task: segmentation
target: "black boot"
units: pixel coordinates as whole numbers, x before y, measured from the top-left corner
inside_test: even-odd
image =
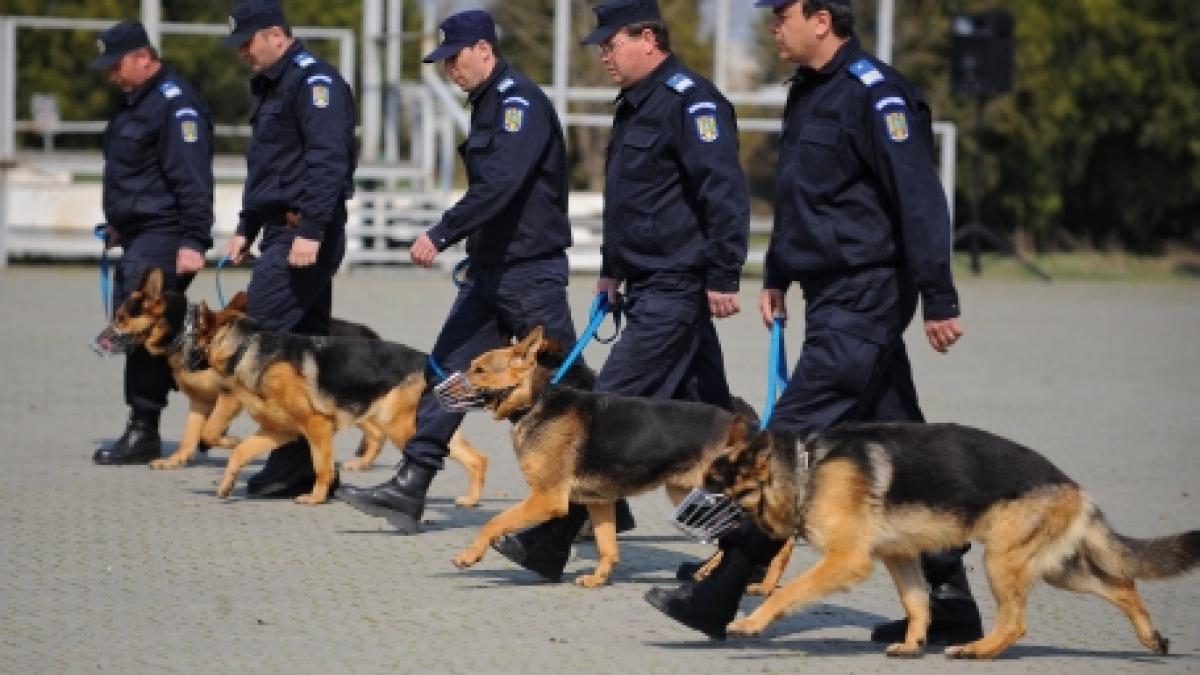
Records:
[[[409,535],[418,533],[420,519],[423,513],[427,490],[437,471],[432,468],[415,462],[405,457],[390,480],[373,487],[342,486],[336,496],[365,514],[386,518],[399,534]]]
[[[551,581],[557,582],[561,580],[564,569],[569,557],[572,544],[588,516],[587,508],[579,504],[571,504],[566,515],[548,521],[517,534],[503,536],[492,543],[492,548],[519,565],[534,572]]]
[[[248,479],[246,490],[248,496],[259,498],[290,498],[311,492],[316,478],[312,463],[311,452],[305,439],[298,439],[276,449],[270,453],[264,466],[260,471]]]
[[[162,447],[158,429],[158,412],[146,413],[134,411],[122,435],[112,446],[97,450],[93,456],[94,463],[100,465],[123,465],[146,464],[162,456]]]
[[[746,585],[758,566],[738,548],[727,548],[721,561],[708,577],[699,582],[687,582],[676,588],[656,587],[647,592],[644,597],[652,605],[673,619],[718,640],[726,639],[726,627],[735,617]]]
[[[982,623],[978,608],[972,596],[960,553],[956,550],[923,557],[923,570],[931,585],[930,601],[931,621],[925,642],[930,645],[960,645],[980,639],[983,635]],[[871,636],[871,641],[891,644],[905,641],[908,624],[908,619],[901,619],[874,626]]]

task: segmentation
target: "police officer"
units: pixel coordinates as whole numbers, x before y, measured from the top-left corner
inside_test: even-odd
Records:
[[[261,232],[260,252],[248,288],[248,314],[270,330],[319,335],[329,333],[332,299],[332,279],[345,253],[346,200],[352,196],[356,155],[354,143],[355,110],[352,92],[335,68],[309,53],[301,41],[293,37],[281,7],[273,0],[244,0],[230,14],[231,33],[223,42],[236,49],[255,74],[250,83],[254,98],[251,139],[247,151],[248,170],[237,233],[227,244],[226,252],[236,264]],[[272,452],[263,470],[248,480],[248,494],[265,497],[295,496],[309,491],[315,479],[308,445],[301,439]]]
[[[655,0],[614,0],[596,6],[597,27],[583,42],[597,47],[610,78],[620,87],[606,162],[602,272],[596,288],[613,296],[624,284],[626,327],[598,375],[595,390],[626,395],[701,401],[732,409],[732,402],[724,371],[722,350],[711,318],[726,318],[740,311],[736,294],[747,245],[749,214],[747,181],[739,163],[737,129],[733,108],[715,86],[682,64],[671,52],[668,31]],[[568,514],[515,536],[500,538],[494,547],[512,560],[552,580],[560,576],[569,555],[569,547],[586,515],[586,508],[573,504]]]
[[[91,69],[106,71],[109,81],[125,94],[121,109],[106,128],[104,139],[103,203],[107,224],[106,246],[122,246],[123,254],[115,273],[115,302],[119,304],[135,289],[144,271],[156,267],[162,269],[166,286],[184,290],[204,264],[204,253],[210,248],[213,217],[212,126],[208,107],[194,89],[160,60],[141,23],[126,20],[106,30],[96,43],[100,53],[91,63]],[[94,463],[107,465],[146,463],[160,456],[159,416],[175,383],[165,358],[152,356],[140,346],[127,357],[124,375],[125,402],[131,409],[130,421],[116,444],[99,450],[93,456]]]
[[[758,6],[774,9],[773,33],[781,57],[797,64],[784,114],[774,227],[768,251],[760,307],[764,324],[787,315],[784,294],[794,282],[801,286],[806,302],[804,347],[790,382],[777,404],[769,428],[775,435],[799,438],[843,422],[877,420],[924,421],[901,335],[912,320],[920,296],[927,339],[935,350],[945,353],[962,335],[957,294],[951,276],[951,229],[945,197],[932,161],[933,144],[930,111],[918,92],[893,69],[864,52],[854,32],[850,0],[758,0]],[[754,566],[767,563],[781,545],[748,525],[721,541],[724,557],[707,579],[675,590],[652,589],[646,599],[673,618],[715,637],[723,637]],[[980,619],[961,562],[962,550],[925,557],[923,568],[932,589],[933,622],[928,635],[929,643],[961,643],[982,637]],[[903,641],[905,620],[877,627],[872,639],[890,642]]]
[[[572,242],[567,212],[568,172],[563,134],[557,114],[541,89],[497,54],[497,35],[492,17],[484,11],[472,10],[452,15],[439,24],[444,36],[442,44],[423,58],[426,63],[442,61],[447,77],[468,94],[472,120],[467,138],[459,147],[469,182],[466,193],[435,226],[417,238],[409,250],[412,261],[429,268],[441,251],[465,239],[470,268],[433,348],[432,360],[443,371],[464,369],[475,356],[504,344],[511,336],[522,337],[540,324],[552,338],[570,346],[576,338],[567,300],[568,266],[565,250]],[[431,365],[426,372],[427,387],[418,406],[416,430],[404,449],[404,457],[394,478],[370,488],[342,487],[337,496],[366,513],[385,516],[403,534],[415,533],[424,508],[427,489],[448,452],[447,444],[464,416],[445,412],[431,393],[439,374]]]

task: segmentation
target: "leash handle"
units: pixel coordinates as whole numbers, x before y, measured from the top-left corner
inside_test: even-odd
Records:
[[[102,243],[99,271],[99,289],[105,321],[112,321],[112,298],[111,281],[109,271],[110,263],[108,251],[108,229],[106,224],[101,223],[94,226],[93,234]]]
[[[218,299],[223,308],[227,305],[223,291],[221,281],[221,271],[231,260],[230,255],[226,254],[219,259],[216,267],[215,282]]]
[[[613,309],[606,292],[599,292],[591,304],[589,323],[572,350],[557,371],[551,380],[551,385],[557,385],[577,359],[587,345],[595,335],[599,327],[603,322],[607,313]]]
[[[765,429],[772,417],[777,399],[788,383],[787,362],[784,341],[784,318],[776,316],[773,320],[768,358],[768,383],[766,401],[761,425]]]

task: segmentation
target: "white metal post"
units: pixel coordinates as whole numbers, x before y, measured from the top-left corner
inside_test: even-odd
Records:
[[[729,58],[731,46],[730,36],[732,19],[731,14],[731,0],[716,0],[716,15],[714,49],[714,82],[718,89],[724,93],[728,91]]]
[[[891,63],[893,54],[894,30],[894,0],[879,0],[877,19],[877,44],[876,55],[882,62]]]
[[[387,162],[394,162],[398,160],[399,150],[400,104],[400,85],[402,78],[403,30],[403,10],[404,0],[388,0],[387,11],[387,36],[384,103],[384,157]]]
[[[160,0],[141,0],[141,19],[151,43],[153,45],[161,51],[162,47],[161,36],[162,13]]]
[[[568,112],[568,102],[570,42],[571,0],[556,0],[555,19],[553,75],[553,91],[555,108],[560,120],[564,120]]]
[[[16,24],[13,18],[0,19],[0,160],[11,158],[15,152],[16,98],[17,61],[16,56]]]
[[[361,155],[365,161],[372,162],[378,160],[382,109],[382,81],[379,54],[379,40],[382,35],[382,0],[364,0],[363,6],[362,57],[363,76],[362,91],[360,96],[362,128],[361,133]]]

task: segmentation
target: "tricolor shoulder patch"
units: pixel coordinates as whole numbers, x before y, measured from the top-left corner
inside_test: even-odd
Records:
[[[885,78],[875,65],[869,59],[863,58],[856,61],[849,66],[848,70],[860,80],[863,84],[869,88],[884,82]]]
[[[696,103],[688,107],[688,112],[692,117],[697,137],[701,142],[710,143],[715,142],[720,136],[719,126],[716,113],[717,107],[714,102],[705,101]]]
[[[899,143],[906,141],[910,135],[909,125],[907,115],[904,110],[895,110],[884,113],[884,121],[889,138],[894,142]]]
[[[192,119],[186,119],[181,122],[181,134],[182,138],[185,143],[194,143],[198,141],[199,135],[198,124],[196,120]]]

